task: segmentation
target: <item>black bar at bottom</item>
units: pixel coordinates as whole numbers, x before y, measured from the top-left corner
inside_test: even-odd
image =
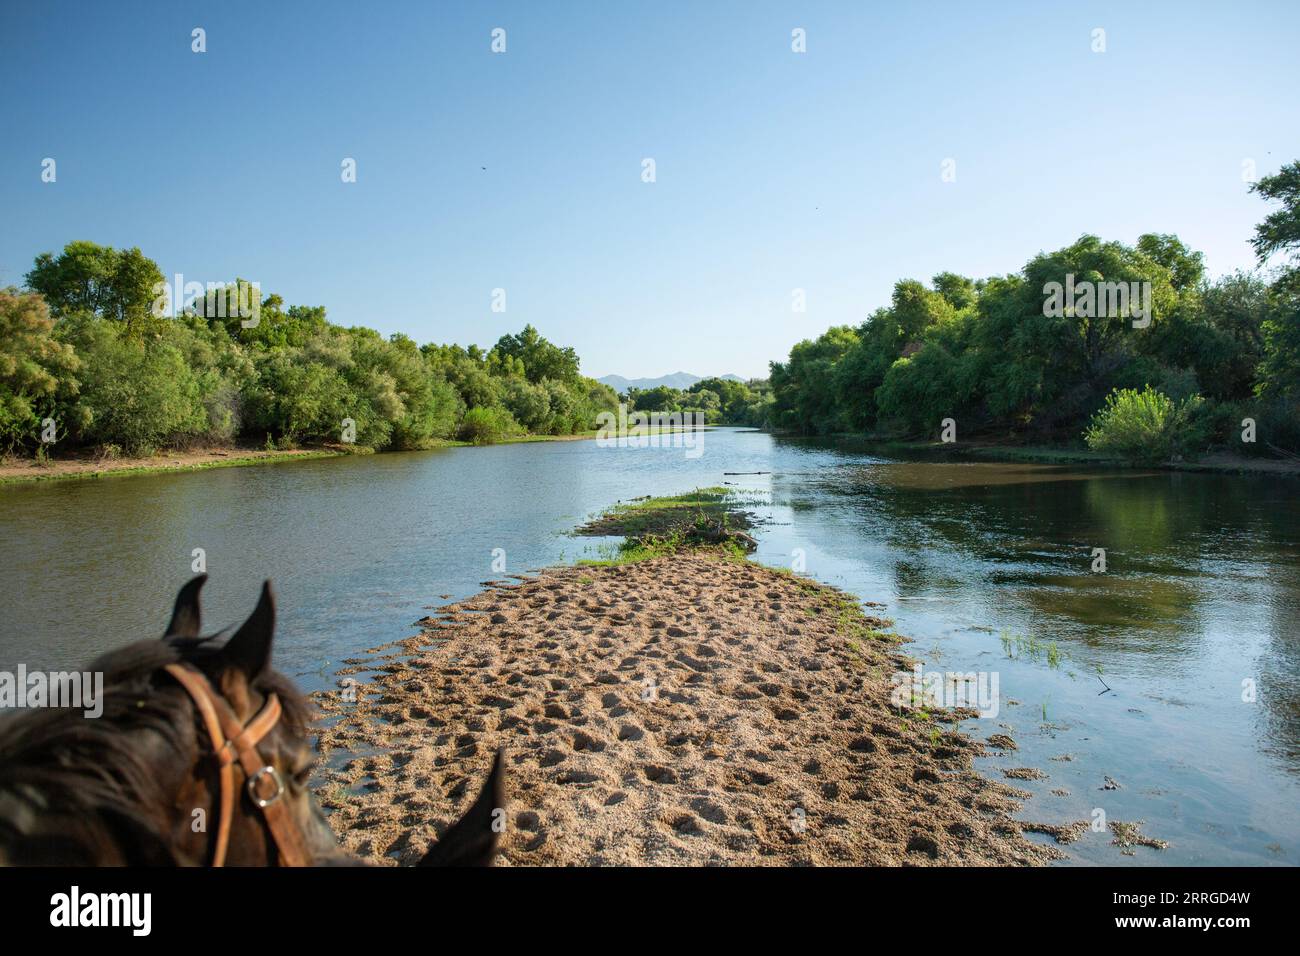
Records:
[[[1036,870],[950,869],[490,869],[453,871],[428,869],[188,870],[0,869],[0,923],[7,943],[35,936],[112,939],[128,946],[147,938],[175,942],[232,940],[335,945],[349,939],[372,943],[424,937],[432,945],[465,932],[489,932],[493,947],[512,937],[534,943],[652,941],[700,940],[716,933],[721,942],[797,929],[865,934],[880,929],[899,930],[919,944],[937,932],[948,942],[975,942],[983,930],[1009,940],[1035,930],[1055,930],[1072,940],[1099,936],[1184,939],[1193,934],[1224,943],[1258,928],[1282,929],[1297,916],[1289,891],[1296,879],[1293,868],[1240,868],[1100,869],[1058,867]],[[69,925],[116,918],[117,926]]]

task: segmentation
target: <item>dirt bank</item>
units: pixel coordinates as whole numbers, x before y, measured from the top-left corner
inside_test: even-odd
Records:
[[[515,865],[594,864],[1038,864],[1059,852],[1027,841],[1008,815],[1018,807],[1017,791],[974,773],[971,761],[983,745],[951,729],[951,715],[902,715],[890,704],[891,674],[907,666],[886,621],[866,616],[854,601],[835,589],[715,552],[697,551],[612,567],[553,569],[525,582],[494,587],[421,622],[422,634],[372,651],[344,672],[362,680],[353,704],[336,692],[317,696],[327,718],[320,748],[332,766],[318,791],[345,848],[381,863],[410,863],[474,798],[496,748],[506,747],[510,804],[501,862]]]
[[[75,478],[94,478],[108,475],[197,470],[209,468],[258,464],[284,460],[297,460],[337,456],[346,452],[325,448],[282,450],[223,448],[163,452],[150,457],[51,459],[41,463],[31,458],[0,458],[0,483]]]
[[[354,445],[326,444],[320,446],[285,450],[257,448],[216,448],[164,451],[148,457],[107,457],[97,456],[39,461],[31,457],[0,456],[0,484],[59,479],[89,478],[176,471],[191,471],[211,468],[273,463],[281,461],[315,459],[374,453],[373,449]],[[527,435],[508,438],[491,444],[506,444],[587,440],[595,437],[595,432],[572,435]],[[428,448],[472,447],[474,443],[456,440],[436,440]]]

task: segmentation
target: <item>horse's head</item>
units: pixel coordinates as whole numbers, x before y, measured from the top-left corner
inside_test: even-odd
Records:
[[[289,681],[270,667],[276,606],[269,582],[264,583],[255,611],[225,643],[218,647],[202,636],[199,592],[207,577],[202,574],[181,588],[163,641],[178,652],[180,659],[163,667],[174,686],[159,685],[161,692],[186,695],[193,710],[192,726],[196,758],[190,774],[182,780],[174,804],[183,811],[172,834],[188,860],[233,865],[299,865],[347,862],[308,786],[315,760],[309,738],[307,705]],[[185,822],[201,814],[207,824],[200,832]]]
[[[100,659],[90,669],[104,673],[103,711],[97,720],[63,710],[38,711],[4,723],[0,735],[0,863],[291,865],[344,865],[358,861],[341,851],[308,785],[314,762],[308,705],[289,680],[270,667],[276,607],[268,581],[250,618],[225,642],[201,635],[199,593],[207,577],[202,574],[181,588],[163,641],[141,642]],[[500,753],[478,800],[426,855],[421,865],[484,865],[492,863],[498,836],[493,820],[504,803]]]

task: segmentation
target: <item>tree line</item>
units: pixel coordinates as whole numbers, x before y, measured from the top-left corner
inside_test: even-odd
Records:
[[[771,363],[772,425],[804,434],[861,433],[880,438],[935,438],[950,418],[960,437],[1075,445],[1082,437],[1094,448],[1147,458],[1197,454],[1218,446],[1251,453],[1300,448],[1300,269],[1294,257],[1271,273],[1241,272],[1210,282],[1204,277],[1203,258],[1172,234],[1143,234],[1133,246],[1085,235],[1068,247],[1035,256],[1017,273],[978,280],[943,271],[926,284],[911,279],[896,283],[889,306],[877,309],[860,326],[836,326],[793,347],[787,361]],[[1300,251],[1300,161],[1251,187],[1261,197],[1282,203],[1256,229],[1253,245],[1262,266],[1274,254]],[[1143,291],[1150,315],[1136,301],[1116,310],[1061,300],[1061,288],[1120,290]]]
[[[38,257],[23,289],[0,289],[0,447],[10,452],[47,453],[52,424],[56,447],[107,454],[148,454],[158,449],[253,443],[282,448],[347,440],[378,450],[427,448],[454,438],[483,444],[525,434],[566,435],[593,429],[598,413],[617,408],[618,396],[611,388],[581,375],[575,350],[550,343],[530,325],[487,348],[417,343],[403,334],[385,337],[371,328],[334,326],[321,306],[285,305],[280,295],[259,296],[254,319],[217,305],[226,288],[247,289],[241,282],[206,289],[168,318],[158,306],[160,268],[137,249],[122,250],[81,241]]]
[[[644,389],[629,387],[625,397],[631,409],[646,411],[692,413],[707,424],[741,425],[761,428],[768,426],[772,401],[771,388],[766,379],[753,379],[744,382],[710,376],[684,389],[678,389],[665,385]]]
[[[1258,195],[1280,204],[1256,229],[1253,244],[1261,265],[1280,252],[1292,257],[1271,272],[1241,272],[1210,282],[1204,276],[1203,257],[1171,234],[1145,234],[1131,246],[1086,235],[1066,248],[1037,255],[1016,273],[977,280],[943,271],[929,282],[899,281],[890,301],[857,326],[838,326],[794,346],[786,362],[771,362],[770,380],[705,379],[687,388],[630,389],[626,397],[582,374],[575,351],[549,342],[531,325],[490,347],[418,344],[407,336],[331,324],[322,306],[286,305],[279,295],[257,296],[255,319],[226,306],[248,292],[243,280],[202,290],[174,312],[159,308],[160,269],[137,248],[121,250],[80,241],[38,256],[23,288],[0,289],[0,450],[43,454],[53,425],[57,447],[109,454],[252,442],[282,448],[343,440],[346,421],[356,444],[380,450],[425,448],[454,439],[484,444],[526,434],[563,435],[584,432],[622,400],[640,411],[695,412],[711,423],[746,425],[811,434],[855,433],[880,438],[934,438],[948,420],[964,439],[1087,445],[1137,458],[1164,459],[1224,447],[1251,454],[1300,448],[1300,184],[1300,161],[1251,186]],[[1106,307],[1072,293],[1102,289]]]

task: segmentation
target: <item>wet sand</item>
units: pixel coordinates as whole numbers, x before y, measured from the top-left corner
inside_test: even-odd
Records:
[[[893,673],[910,668],[896,636],[838,589],[711,551],[691,551],[622,566],[551,569],[520,583],[500,584],[420,622],[421,634],[373,650],[339,674],[358,682],[354,703],[338,692],[316,695],[327,720],[319,742],[327,766],[318,793],[344,848],[375,862],[410,864],[476,797],[496,748],[505,748],[509,804],[499,863],[510,865],[932,865],[1035,865],[1060,855],[1059,850],[1028,841],[1011,817],[1024,794],[972,770],[984,745],[952,729],[952,714],[901,712],[890,704]]]

